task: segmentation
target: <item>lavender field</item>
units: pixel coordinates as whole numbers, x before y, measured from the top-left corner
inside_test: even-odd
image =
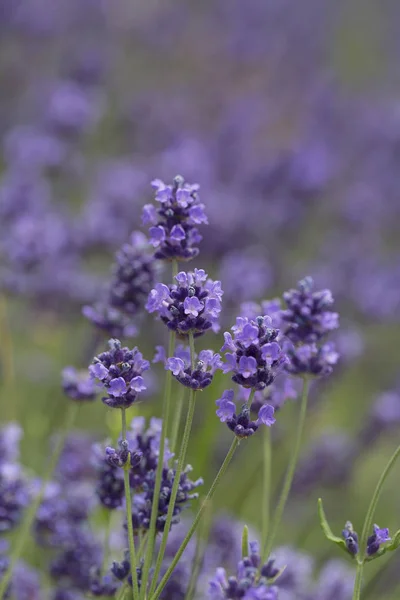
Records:
[[[204,0],[0,0],[0,600],[83,600],[87,598],[135,600],[399,600],[400,588],[397,548],[400,544],[400,369],[400,5],[393,0]]]

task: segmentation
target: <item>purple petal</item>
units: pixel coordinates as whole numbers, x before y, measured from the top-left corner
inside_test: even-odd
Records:
[[[89,371],[91,376],[98,379],[102,380],[105,379],[108,375],[108,369],[103,365],[99,362],[89,366]]]
[[[121,377],[117,377],[119,378],[112,379],[109,384],[108,389],[109,394],[116,397],[120,397],[127,393],[127,389],[125,380]]]
[[[268,404],[264,404],[260,409],[258,415],[257,424],[263,424],[267,426],[270,426],[274,424],[276,420],[274,417],[274,407]]]

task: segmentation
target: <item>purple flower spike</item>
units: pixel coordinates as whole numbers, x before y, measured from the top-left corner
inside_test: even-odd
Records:
[[[169,328],[175,331],[181,336],[186,337],[191,332],[197,337],[209,329],[218,330],[218,320],[221,310],[222,291],[219,282],[215,282],[207,278],[205,271],[201,269],[196,269],[192,272],[181,272],[176,275],[175,279],[177,283],[169,286],[158,284],[151,290],[146,307],[149,312],[158,312],[160,317]]]
[[[143,372],[149,369],[149,363],[135,347],[133,350],[121,346],[120,340],[112,339],[109,342],[109,351],[104,352],[94,358],[94,364],[89,367],[90,372],[93,377],[100,380],[108,396],[103,398],[103,402],[111,408],[128,408],[137,399],[138,393],[146,389],[142,376]]]
[[[221,368],[222,362],[219,354],[215,354],[210,350],[204,350],[200,352],[193,369],[191,363],[190,351],[182,347],[178,347],[175,352],[175,356],[167,359],[165,368],[170,370],[179,382],[186,387],[196,390],[202,390],[210,384],[216,371]]]
[[[250,543],[250,550],[249,555],[244,557],[238,562],[236,572],[233,576],[228,576],[224,568],[217,568],[214,578],[209,582],[208,597],[211,600],[278,600],[278,587],[270,585],[269,582],[280,572],[274,565],[274,561],[269,559],[267,563],[263,564],[259,553],[258,544]]]
[[[229,333],[224,334],[225,342],[221,350],[230,350],[225,356],[226,362],[223,368],[224,373],[233,371],[232,380],[246,388],[252,388],[256,390],[261,390],[272,384],[276,377],[282,370],[287,361],[287,356],[277,341],[280,330],[272,328],[270,316],[261,316],[254,319],[249,319],[245,317],[238,317],[235,325],[232,329],[234,337]]]
[[[187,261],[197,256],[199,251],[196,245],[202,240],[196,225],[207,223],[207,219],[204,210],[204,205],[200,203],[198,195],[199,186],[195,184],[187,184],[181,176],[176,176],[171,186],[167,185],[159,179],[153,180],[152,185],[156,190],[155,199],[159,204],[157,208],[145,205],[142,218],[144,224],[152,225],[150,229],[151,242],[156,249],[155,258],[163,260],[172,260]]]

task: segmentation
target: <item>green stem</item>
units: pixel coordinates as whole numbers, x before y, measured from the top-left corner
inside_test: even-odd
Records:
[[[209,504],[202,522],[202,526],[197,537],[192,569],[187,591],[185,596],[185,600],[193,600],[196,594],[196,589],[200,572],[203,566],[205,553],[207,546],[207,542],[211,525],[211,504]]]
[[[185,386],[180,385],[179,389],[179,393],[174,413],[170,438],[170,444],[169,444],[171,452],[175,452],[179,431],[185,393]]]
[[[130,561],[132,580],[132,594],[133,600],[139,600],[139,593],[138,578],[136,569],[137,563],[136,552],[134,540],[134,536],[132,518],[132,501],[129,477],[130,465],[130,461],[129,459],[123,468],[124,472],[124,487],[125,495],[126,513],[129,548]],[[126,440],[126,408],[121,408],[122,432],[122,440]]]
[[[174,570],[187,546],[195,532],[206,509],[215,492],[217,487],[226,471],[239,444],[239,439],[235,437],[227,454],[224,461],[219,470],[211,486],[209,491],[198,512],[190,528],[169,567],[161,580],[153,596],[151,596],[150,600],[157,600],[162,592],[171,575]]]
[[[172,378],[172,372],[168,370],[166,373],[166,378],[164,392],[164,396],[162,420],[162,427],[160,436],[158,461],[156,473],[152,506],[148,536],[148,541],[146,549],[142,574],[141,593],[141,600],[145,598],[154,549],[156,532],[156,525],[158,514],[158,507],[164,461],[164,455],[166,436],[168,428],[171,398]],[[171,331],[169,338],[169,346],[168,357],[173,356],[176,336],[175,332]]]
[[[196,390],[190,389],[189,403],[184,431],[176,469],[170,498],[168,508],[161,544],[158,554],[150,588],[149,595],[151,596],[157,584],[157,580],[160,572],[165,552],[173,517],[176,499],[178,494],[181,475],[184,467],[192,426],[195,409],[196,397]],[[191,332],[189,336],[192,370],[194,367],[194,357],[195,355],[193,335]]]
[[[289,494],[299,455],[306,415],[308,398],[308,390],[309,386],[308,379],[304,376],[301,400],[300,413],[298,423],[295,444],[288,466],[278,504],[275,510],[272,522],[272,527],[267,542],[264,547],[262,557],[264,562],[268,559],[275,541],[276,535],[278,531]]]
[[[267,543],[269,526],[270,510],[271,484],[271,466],[272,458],[271,435],[270,429],[268,426],[263,433],[263,483],[262,506],[262,527],[261,548],[265,547]]]
[[[370,503],[364,523],[360,540],[359,551],[361,559],[357,566],[356,579],[353,594],[353,600],[359,600],[361,592],[362,581],[364,562],[364,558],[366,554],[368,536],[372,529],[374,516],[381,492],[384,484],[397,459],[400,454],[400,444],[394,452],[388,462],[379,480]]]
[[[20,557],[24,547],[26,539],[30,537],[30,530],[38,509],[42,501],[47,485],[50,480],[57,465],[68,433],[75,421],[79,410],[79,402],[70,401],[63,429],[60,433],[54,449],[48,467],[43,476],[42,483],[38,493],[26,513],[19,530],[12,549],[8,568],[0,582],[0,600],[3,600],[15,566]]]
[[[361,591],[363,572],[363,562],[358,562],[357,564],[356,575],[353,593],[353,600],[357,599],[358,600],[359,600],[361,595]]]

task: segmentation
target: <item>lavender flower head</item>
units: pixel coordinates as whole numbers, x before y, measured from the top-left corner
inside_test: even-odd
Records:
[[[194,272],[180,272],[175,278],[178,283],[168,286],[159,282],[150,293],[146,307],[150,313],[157,312],[169,329],[176,331],[178,335],[185,337],[190,333],[197,337],[201,335],[212,327],[215,332],[218,328],[218,320],[221,310],[221,302],[223,293],[220,282],[209,279],[207,275],[203,269],[194,269]]]
[[[182,353],[175,351],[175,356],[167,358],[165,368],[171,371],[176,379],[184,386],[197,390],[202,390],[211,384],[215,371],[222,368],[222,363],[220,355],[215,353],[211,350],[202,350],[195,361],[194,367],[191,367],[190,352],[184,350]]]
[[[271,327],[271,319],[267,316],[260,316],[255,319],[250,319],[242,317],[237,317],[236,324],[232,329],[234,337],[228,332],[224,333],[225,342],[220,351],[228,351],[225,356],[226,362],[223,368],[224,373],[233,371],[232,380],[242,386],[256,390],[261,390],[272,384],[276,377],[287,363],[287,357],[277,340],[279,334],[279,330]]]
[[[72,367],[66,367],[62,373],[62,385],[64,393],[71,399],[79,401],[90,401],[95,400],[97,393],[96,385],[94,381],[86,371],[79,371]]]
[[[143,359],[142,355],[136,347],[132,350],[121,346],[121,342],[116,339],[110,339],[109,344],[110,350],[102,353],[93,359],[93,364],[89,366],[89,371],[92,377],[100,381],[105,389],[108,395],[102,399],[105,404],[112,408],[129,408],[137,398],[139,393],[146,389],[142,375],[144,371],[148,370],[150,365],[148,361]]]
[[[156,280],[156,268],[154,259],[147,251],[147,239],[141,232],[134,232],[129,243],[124,244],[116,255],[111,279],[105,298],[97,302],[92,306],[84,306],[83,311],[84,316],[100,329],[115,337],[132,337],[137,334],[137,329],[133,321],[143,309],[147,298]]]
[[[270,586],[268,581],[278,575],[278,571],[274,566],[272,560],[262,566],[257,543],[250,543],[250,552],[249,556],[244,558],[238,563],[236,575],[228,577],[224,568],[218,568],[214,578],[210,581],[208,593],[209,600],[278,600],[278,590],[276,586]]]
[[[296,376],[313,376],[315,377],[328,375],[332,373],[333,367],[339,359],[339,355],[336,351],[335,346],[332,342],[328,342],[319,347],[315,344],[305,344],[298,347],[289,342],[283,345],[284,349],[287,354],[289,361],[286,367],[286,371]]]
[[[172,260],[187,261],[192,259],[198,255],[199,251],[196,245],[203,239],[196,226],[208,223],[204,210],[204,205],[200,203],[198,195],[199,184],[187,184],[181,176],[176,176],[172,185],[167,185],[159,179],[155,179],[152,184],[156,191],[155,199],[159,204],[159,209],[151,204],[144,205],[142,217],[143,224],[149,225],[150,241],[155,248],[155,258],[163,260]]]
[[[333,298],[330,290],[313,291],[314,283],[312,277],[307,277],[299,282],[297,289],[293,289],[286,292],[283,295],[287,308],[281,312],[282,321],[286,324],[284,331],[285,336],[291,340],[296,345],[300,343],[311,344],[319,341],[328,333],[338,327],[338,313],[332,312],[330,309],[333,304]]]
[[[225,422],[231,431],[240,439],[249,437],[255,433],[261,424],[269,427],[275,423],[274,412],[274,407],[268,404],[263,404],[258,411],[258,418],[253,421],[251,417],[250,408],[247,403],[243,404],[240,412],[236,414],[236,406],[234,400],[234,390],[227,390],[223,392],[222,397],[216,401],[217,409],[216,413],[221,422]]]

